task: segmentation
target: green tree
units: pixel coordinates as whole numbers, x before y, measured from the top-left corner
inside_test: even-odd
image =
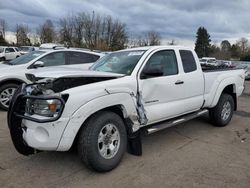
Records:
[[[229,52],[231,48],[231,45],[229,41],[227,40],[223,40],[221,43],[221,50],[224,52]]]
[[[207,31],[204,27],[199,27],[197,31],[196,35],[195,50],[198,56],[201,57],[207,56],[209,55],[210,45],[211,39],[210,41],[210,36]]]
[[[231,57],[235,59],[239,59],[240,55],[240,48],[237,44],[233,44],[231,47]]]
[[[221,58],[224,59],[229,60],[231,57],[231,45],[229,41],[228,40],[224,40],[222,41],[220,47],[221,45]]]
[[[222,58],[221,57],[221,51],[219,47],[217,46],[215,45],[217,44],[212,44],[209,49],[209,55],[218,59]]]

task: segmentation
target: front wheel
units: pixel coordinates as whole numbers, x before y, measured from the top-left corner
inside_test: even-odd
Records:
[[[9,83],[11,84],[5,84],[0,87],[0,108],[4,110],[8,110],[9,105],[13,95],[14,95],[15,92],[18,86],[19,85],[15,84]]]
[[[3,61],[7,60],[4,58],[6,57],[1,57],[0,60],[0,62]]]
[[[210,119],[215,126],[220,127],[226,126],[231,120],[233,114],[234,106],[234,101],[232,96],[228,94],[222,94],[217,104],[214,108],[210,109]]]
[[[116,167],[120,162],[126,150],[127,144],[127,135],[125,126],[123,121],[120,116],[115,113],[106,111],[102,111],[95,114],[90,118],[81,130],[78,141],[78,152],[80,157],[85,164],[92,169],[100,172],[104,172],[109,171]]]

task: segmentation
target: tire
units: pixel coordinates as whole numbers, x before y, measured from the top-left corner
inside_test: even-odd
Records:
[[[220,98],[217,104],[214,108],[210,109],[209,113],[210,115],[210,119],[213,125],[219,127],[223,127],[227,125],[231,120],[233,114],[234,108],[234,101],[232,96],[228,94],[225,94],[223,93]]]
[[[16,56],[17,59],[19,56]]]
[[[6,60],[5,57],[1,57],[0,60],[1,61],[5,61]]]
[[[107,111],[102,111],[93,115],[83,126],[84,126],[80,131],[78,139],[78,153],[81,159],[85,164],[89,168],[99,172],[106,172],[111,170],[118,166],[126,150],[127,146],[127,134],[125,126],[123,121],[120,116],[115,113]],[[109,148],[111,147],[116,148],[112,150],[110,149],[106,149],[105,145]],[[111,139],[113,135],[114,139]]]
[[[13,95],[15,91],[18,87],[18,85],[17,84],[9,83],[10,84],[5,84],[1,86],[0,87],[0,108],[7,111],[9,106],[9,104]]]

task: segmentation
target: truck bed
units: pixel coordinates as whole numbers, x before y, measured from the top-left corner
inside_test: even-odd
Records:
[[[214,67],[210,69],[203,70],[204,80],[205,81],[204,96],[205,103],[204,106],[209,107],[214,107],[212,106],[211,106],[213,101],[215,98],[216,91],[218,90],[224,80],[231,79],[235,80],[235,92],[239,95],[241,94],[242,84],[243,86],[242,80],[243,80],[240,75],[244,75],[244,70],[241,68],[224,68]]]

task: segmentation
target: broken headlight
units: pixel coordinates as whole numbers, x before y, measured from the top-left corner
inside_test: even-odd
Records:
[[[38,115],[48,117],[54,117],[54,118],[58,116],[61,111],[63,107],[62,101],[61,101],[58,99],[27,99],[26,104],[26,110],[25,110],[27,114],[32,115]]]

